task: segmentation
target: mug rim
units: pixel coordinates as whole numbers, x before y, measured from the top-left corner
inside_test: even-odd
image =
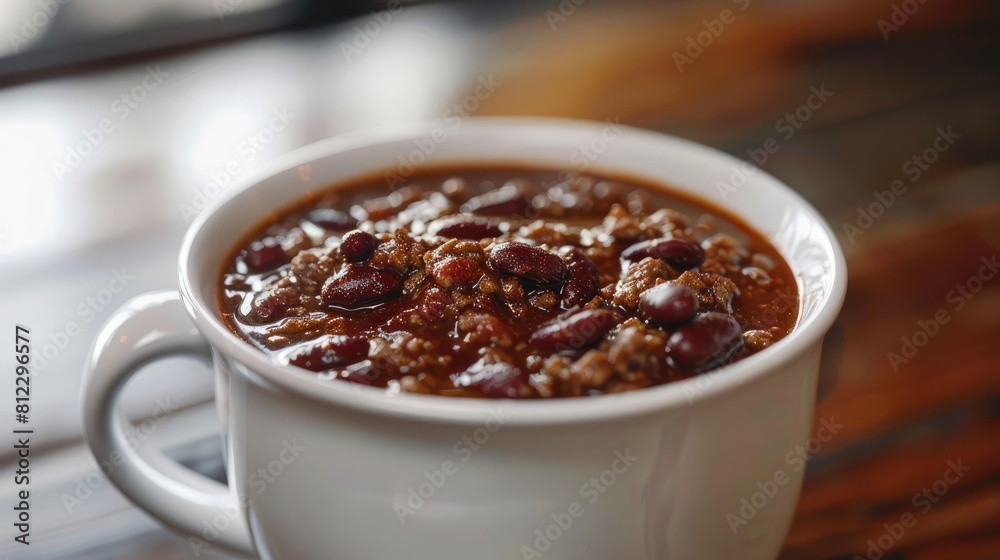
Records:
[[[371,128],[338,135],[301,147],[281,156],[238,183],[231,186],[199,213],[184,235],[178,262],[178,284],[182,302],[195,325],[216,350],[245,366],[251,381],[267,387],[270,391],[285,392],[320,402],[388,416],[445,423],[478,424],[499,409],[503,409],[506,425],[541,425],[595,422],[694,405],[731,394],[736,390],[764,380],[821,342],[838,314],[846,294],[846,261],[835,235],[820,214],[792,188],[755,166],[754,173],[792,199],[794,211],[804,213],[821,232],[830,252],[830,286],[817,311],[801,325],[798,321],[790,333],[765,351],[699,375],[638,390],[594,396],[541,399],[486,399],[402,393],[389,395],[385,389],[348,382],[333,382],[316,379],[316,373],[290,365],[275,364],[268,355],[232,333],[214,313],[214,297],[206,303],[192,281],[194,246],[199,234],[220,210],[244,192],[256,188],[273,176],[334,154],[388,142],[420,139],[445,121],[441,119]],[[489,136],[520,128],[600,132],[606,123],[584,120],[540,117],[468,117],[453,136]],[[630,127],[629,135],[643,135],[648,140],[661,143],[664,149],[693,149],[725,166],[736,167],[746,162],[711,147],[663,133]],[[688,391],[705,376],[712,376],[712,382],[692,395]],[[803,293],[800,272],[783,252],[799,283],[800,308]],[[375,173],[385,170],[374,166],[368,171]]]

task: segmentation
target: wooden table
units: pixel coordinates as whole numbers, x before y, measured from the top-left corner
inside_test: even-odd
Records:
[[[750,6],[696,58],[675,58],[691,37],[726,4],[704,5],[690,14],[652,6],[640,13],[609,10],[558,23],[562,41],[543,37],[528,44],[533,56],[518,59],[517,80],[489,101],[487,110],[503,113],[537,113],[609,118],[690,136],[748,159],[774,136],[780,149],[759,164],[803,193],[831,222],[848,254],[849,288],[843,311],[826,343],[816,418],[844,425],[812,458],[795,521],[782,558],[1000,558],[1000,330],[1000,168],[997,164],[1000,82],[996,64],[985,59],[998,53],[996,9],[971,3],[925,4],[885,40],[877,22],[892,24],[893,2],[833,2],[822,8],[784,8],[797,14],[773,18],[783,8],[775,2]],[[833,93],[819,108],[799,113],[802,126],[789,131],[786,113],[798,110],[816,85]],[[593,44],[588,40],[600,33],[611,33],[617,40]]]
[[[472,93],[479,77],[490,76],[503,85],[476,106],[475,114],[533,114],[608,119],[685,136],[745,157],[774,136],[781,147],[760,165],[809,198],[838,232],[848,257],[849,291],[843,312],[826,342],[816,418],[844,425],[814,454],[782,558],[1000,559],[1000,276],[983,267],[1000,253],[1000,95],[998,7],[987,3],[927,1],[883,38],[878,22],[891,17],[894,1],[833,0],[813,4],[752,0],[670,4],[587,1],[562,19],[545,15],[550,6],[466,6],[407,7],[386,29],[383,38],[347,65],[337,45],[353,36],[351,24],[306,35],[278,34],[161,60],[177,80],[110,138],[107,150],[55,187],[54,210],[74,219],[56,224],[49,253],[3,255],[5,292],[16,286],[24,295],[0,300],[6,316],[19,316],[37,303],[53,316],[38,318],[43,330],[59,327],[82,297],[102,282],[103,269],[124,264],[147,271],[125,295],[171,285],[173,253],[186,223],[175,209],[229,157],[207,142],[193,149],[179,138],[213,138],[212,115],[220,116],[219,126],[240,125],[236,108],[261,117],[275,105],[287,103],[302,116],[249,169],[295,146],[361,126],[437,116]],[[92,465],[80,441],[76,397],[84,345],[73,343],[48,377],[38,432],[47,434],[38,464],[49,473],[35,507],[44,510],[33,558],[190,558],[185,542],[165,532],[104,484],[79,512],[68,513],[60,499]],[[144,64],[0,90],[0,115],[36,120],[57,111],[69,135],[101,116],[107,96],[125,87]],[[206,385],[183,396],[190,407],[159,435],[187,461],[221,477],[217,446],[205,428],[212,388]],[[732,21],[695,56],[688,42],[728,8]],[[799,113],[800,125],[787,129],[788,117],[821,87],[833,93],[820,107]],[[12,161],[5,161],[6,182],[34,177]],[[57,270],[79,281],[52,284]],[[957,293],[957,285],[975,292],[969,300]],[[1,548],[0,553],[21,559],[18,549]]]

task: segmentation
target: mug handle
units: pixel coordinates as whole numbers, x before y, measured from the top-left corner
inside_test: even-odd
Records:
[[[211,347],[191,322],[176,291],[161,291],[142,295],[124,304],[111,318],[99,334],[86,367],[83,396],[83,421],[86,438],[98,463],[111,466],[104,469],[111,480],[129,499],[167,525],[199,539],[201,547],[209,539],[201,535],[206,526],[213,528],[211,542],[240,553],[255,556],[248,526],[243,518],[235,495],[228,486],[183,467],[156,450],[141,450],[130,445],[126,437],[127,420],[122,413],[119,400],[126,382],[141,368],[162,358],[178,355],[194,357],[211,364]],[[215,522],[220,515],[226,518],[226,523]]]

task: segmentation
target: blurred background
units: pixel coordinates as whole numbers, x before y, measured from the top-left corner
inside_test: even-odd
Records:
[[[828,219],[847,252],[850,273],[848,302],[826,344],[816,425],[841,425],[830,438],[811,447],[807,479],[782,558],[1000,559],[1000,275],[996,271],[1000,235],[1000,3],[930,0],[766,0],[441,2],[270,0],[2,0],[0,15],[0,313],[5,331],[24,324],[33,333],[32,546],[14,544],[11,523],[0,522],[0,554],[7,558],[187,559],[195,551],[130,504],[101,476],[81,437],[79,395],[83,362],[98,329],[114,309],[136,294],[175,286],[177,252],[186,226],[213,197],[291,149],[346,131],[448,115],[545,115],[615,121],[691,138],[753,162],[797,189]],[[127,394],[129,413],[136,422],[167,409],[168,420],[140,423],[135,435],[142,445],[157,445],[187,466],[223,478],[210,375],[198,364],[176,360],[154,366]],[[0,511],[12,511],[14,455],[8,444],[0,445]],[[916,522],[900,534],[889,529],[908,513]],[[0,395],[14,395],[13,375],[2,376]]]

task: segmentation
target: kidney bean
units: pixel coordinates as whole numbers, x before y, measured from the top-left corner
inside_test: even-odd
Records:
[[[323,287],[321,295],[322,302],[328,306],[352,310],[368,307],[383,303],[392,297],[402,292],[403,286],[403,279],[398,275],[390,271],[378,269],[365,265],[351,265],[340,273],[328,279]]]
[[[317,208],[310,211],[306,216],[307,220],[327,230],[334,231],[345,231],[353,229],[357,227],[358,221],[347,213],[331,208]]]
[[[369,233],[358,230],[353,230],[345,235],[341,241],[340,250],[342,255],[348,260],[355,263],[360,263],[368,259],[374,252],[380,243],[378,239]]]
[[[428,232],[434,235],[458,239],[478,240],[495,237],[502,235],[502,228],[498,222],[474,218],[456,217],[436,220],[429,225]]]
[[[581,250],[574,247],[569,250],[565,258],[567,272],[566,279],[562,294],[562,308],[568,309],[581,305],[591,300],[597,293],[599,289],[599,270],[595,263]]]
[[[638,261],[649,256],[660,259],[680,270],[684,270],[696,267],[704,261],[705,255],[704,249],[696,243],[680,239],[654,239],[635,244],[627,248],[620,257],[629,261]]]
[[[346,335],[323,335],[323,336],[294,348],[288,355],[290,364],[317,372],[327,370],[340,365],[355,363],[367,357],[369,350],[369,343],[366,337]]]
[[[529,339],[529,343],[544,351],[555,352],[566,354],[578,353],[597,343],[622,320],[622,316],[618,311],[610,309],[590,309],[577,312],[563,318],[558,318],[541,327],[533,333]]]
[[[461,208],[461,212],[490,216],[509,216],[513,215],[524,216],[531,201],[521,193],[519,189],[513,186],[505,186],[500,188],[469,199]]]
[[[485,397],[513,399],[522,397],[528,385],[519,368],[507,362],[487,363],[481,359],[462,372],[451,377],[456,387],[471,387],[479,389]]]
[[[455,301],[449,293],[435,287],[431,287],[424,292],[415,310],[419,318],[429,325],[439,323],[448,311],[448,307]]]
[[[660,326],[670,328],[680,326],[693,318],[699,309],[699,301],[698,294],[692,289],[685,285],[668,282],[653,287],[641,294],[638,303],[638,312],[641,317],[648,322]]]
[[[282,265],[287,264],[290,260],[278,240],[273,237],[267,237],[259,241],[253,241],[246,250],[244,261],[252,272],[260,272],[275,269]]]
[[[492,247],[486,261],[495,269],[506,274],[512,275],[542,285],[551,285],[561,283],[565,274],[565,265],[560,257],[544,249],[516,241],[503,243]]]
[[[432,275],[438,285],[446,288],[456,284],[468,287],[474,286],[482,277],[483,271],[479,263],[467,257],[449,257],[435,264],[432,270]]]
[[[389,218],[400,210],[419,200],[423,190],[414,186],[407,186],[395,190],[395,191],[383,197],[369,198],[361,203],[362,208],[366,211],[367,218],[372,221],[378,221]]]
[[[730,315],[714,312],[705,312],[695,317],[693,321],[677,329],[668,340],[667,345],[668,356],[674,364],[684,369],[695,370],[706,369],[723,361],[733,354],[743,344],[742,329],[736,320]]]
[[[288,305],[284,299],[275,294],[271,294],[263,295],[254,300],[253,305],[254,310],[258,318],[263,321],[276,321],[282,318],[288,309]]]

